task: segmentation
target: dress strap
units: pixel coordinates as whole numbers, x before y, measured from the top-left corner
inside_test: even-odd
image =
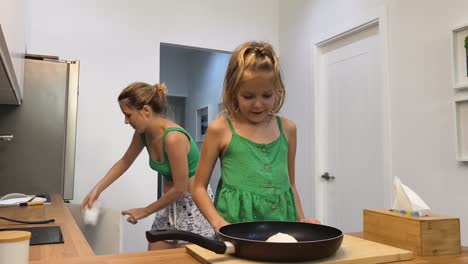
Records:
[[[165,139],[168,133],[172,131],[178,131],[186,135],[189,139],[190,141],[190,138],[187,132],[183,129],[179,127],[170,127],[165,130],[163,135],[162,138],[162,147],[164,158],[164,160],[167,160],[167,156],[166,147]]]
[[[284,134],[283,126],[282,124],[281,117],[277,115],[278,116],[276,116],[280,131],[281,134]]]
[[[230,119],[226,116],[227,117],[225,117],[230,127],[232,133],[235,134],[235,132],[234,128]]]

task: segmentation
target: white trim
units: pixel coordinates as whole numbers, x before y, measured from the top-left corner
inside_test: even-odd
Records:
[[[453,33],[454,32],[458,32],[463,31],[467,29],[468,29],[468,23],[462,25],[460,25],[452,28]]]
[[[465,95],[461,96],[457,96],[454,101],[457,102],[468,101],[468,95]]]
[[[325,171],[324,166],[319,154],[320,146],[319,138],[322,119],[319,115],[320,103],[317,95],[320,95],[321,90],[318,87],[322,87],[320,75],[321,71],[320,64],[323,46],[332,42],[346,37],[350,35],[367,29],[374,26],[378,25],[379,29],[379,38],[380,50],[382,57],[382,75],[383,101],[383,128],[384,132],[383,153],[383,176],[384,202],[386,206],[390,207],[393,199],[392,188],[392,155],[391,132],[391,98],[389,78],[388,36],[387,7],[384,5],[377,16],[363,23],[356,25],[333,36],[318,42],[314,45],[314,59],[315,67],[314,75],[315,79],[314,83],[315,87],[314,91],[315,109],[315,129],[314,133],[315,139],[315,158],[316,170],[315,175],[316,197],[316,212],[317,218],[326,223],[328,219],[324,219],[324,207],[323,203],[324,197],[323,185],[320,182],[320,174]]]
[[[379,18],[375,18],[361,25],[354,27],[336,35],[321,41],[315,44],[315,46],[320,48],[323,46],[328,45],[328,44],[347,37],[350,35],[363,31],[379,24]]]
[[[206,129],[210,121],[209,116],[210,118],[210,109],[209,105],[205,105],[201,107],[196,109],[195,111],[196,121],[196,142],[199,143],[203,142],[204,140],[205,134],[201,134],[201,117],[199,114],[206,109],[207,120],[206,121]]]
[[[462,148],[463,148],[462,143],[463,139],[462,141],[461,126],[460,122],[463,122],[460,120],[462,120],[459,112],[459,105],[463,102],[468,102],[468,95],[463,95],[465,96],[457,96],[454,101],[455,115],[455,126],[456,138],[455,136],[456,142],[456,160],[460,162],[464,162],[468,161],[468,155],[467,153],[463,153]]]
[[[468,24],[465,24],[460,26],[452,28],[450,39],[451,58],[452,70],[452,80],[453,88],[457,90],[460,90],[468,88],[468,83],[466,80],[461,82],[459,82],[459,78],[460,70],[458,66],[457,59],[460,54],[458,54],[459,48],[456,41],[457,39],[457,34],[464,31],[468,30]]]
[[[318,219],[323,223],[326,223],[326,220],[322,218],[324,217],[323,208],[323,190],[322,186],[319,186],[320,182],[320,174],[323,169],[321,167],[318,153],[319,153],[318,129],[321,125],[319,123],[321,119],[318,116],[319,102],[317,99],[319,83],[319,77],[321,68],[317,65],[320,65],[319,55],[321,54],[317,43],[314,47],[314,87],[315,87],[313,95],[314,97],[314,125],[315,123],[314,132],[314,140],[315,144],[314,149],[315,167],[316,167],[315,177],[316,195],[315,199],[316,217]]]
[[[384,152],[384,169],[383,173],[384,189],[384,200],[386,207],[391,208],[394,199],[393,188],[393,160],[392,155],[393,151],[392,146],[392,129],[391,106],[390,72],[389,67],[390,63],[389,52],[388,23],[387,8],[384,7],[379,19],[379,32],[381,48],[382,62],[382,82],[384,95],[383,102],[383,113],[384,119],[382,120],[383,124],[384,140],[383,148]]]

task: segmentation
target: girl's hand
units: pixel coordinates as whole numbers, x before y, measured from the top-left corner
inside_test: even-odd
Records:
[[[222,218],[221,217],[221,221],[219,221],[214,227],[213,225],[213,229],[214,229],[216,233],[218,233],[220,228],[226,225],[229,225],[230,223],[226,221]]]
[[[94,203],[98,198],[100,194],[99,193],[97,190],[93,189],[94,190],[91,190],[89,194],[84,198],[80,206],[80,208],[82,211],[86,208],[91,209]]]
[[[133,208],[135,209],[126,210],[121,212],[122,215],[128,215],[127,221],[132,224],[136,224],[138,221],[139,220],[144,218],[150,215],[151,213],[145,208]]]
[[[301,220],[300,221],[300,222],[312,224],[320,224],[320,221],[318,219],[312,218],[305,218]]]

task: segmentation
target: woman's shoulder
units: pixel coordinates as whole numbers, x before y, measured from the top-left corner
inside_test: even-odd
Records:
[[[166,145],[171,145],[182,142],[189,141],[189,139],[186,133],[187,133],[182,127],[178,126],[172,126],[174,127],[170,127],[165,130],[165,135],[164,140]]]

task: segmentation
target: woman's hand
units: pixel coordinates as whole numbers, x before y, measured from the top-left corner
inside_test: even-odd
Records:
[[[305,218],[299,221],[303,223],[316,224],[320,224],[320,221],[318,219],[312,218]]]
[[[92,189],[88,194],[83,200],[80,206],[80,208],[82,211],[86,208],[91,209],[94,203],[98,198],[100,194],[96,189]]]
[[[122,215],[128,215],[127,221],[132,224],[136,224],[138,221],[139,220],[145,218],[151,214],[146,208],[133,208],[135,209],[126,210],[121,212]]]

